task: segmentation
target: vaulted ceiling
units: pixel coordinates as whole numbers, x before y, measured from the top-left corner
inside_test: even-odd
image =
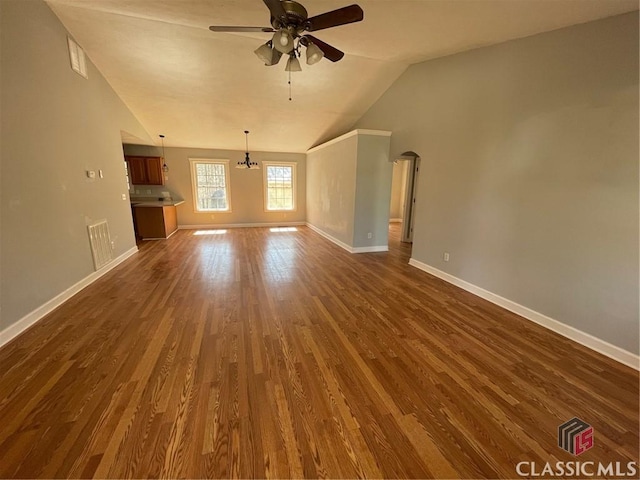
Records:
[[[236,25],[269,26],[269,13],[262,0],[46,0],[52,9],[114,89],[154,139],[160,134],[165,134],[165,145],[173,146],[243,150],[245,146],[244,130],[250,130],[250,149],[266,151],[300,152],[348,130],[402,73],[411,64],[434,58],[639,9],[637,0],[358,0],[365,13],[364,22],[318,31],[314,35],[347,53],[339,63],[323,60],[312,67],[302,63],[303,72],[292,73],[292,101],[289,101],[288,73],[284,71],[285,61],[268,68],[252,52],[271,37],[267,33],[216,33],[209,31],[208,25]],[[347,5],[349,0],[300,0],[312,16]]]

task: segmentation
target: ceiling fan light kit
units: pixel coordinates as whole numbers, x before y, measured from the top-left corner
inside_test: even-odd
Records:
[[[285,70],[288,72],[297,72],[302,71],[302,69],[299,61],[297,57],[295,52],[292,52],[289,57]]]
[[[313,65],[319,62],[324,56],[324,54],[320,48],[310,41],[307,46],[306,55],[306,63],[309,65]]]
[[[271,40],[258,48],[254,52],[266,65],[270,64],[272,60],[273,54],[273,50],[271,47]]]
[[[364,13],[361,7],[355,4],[344,7],[309,18],[307,11],[300,3],[292,0],[263,0],[271,15],[271,27],[221,26],[209,26],[210,30],[216,32],[252,32],[273,33],[272,39],[255,50],[255,54],[268,66],[277,64],[284,53],[289,55],[285,70],[289,72],[301,71],[299,60],[301,46],[307,48],[306,61],[308,65],[312,65],[325,58],[333,62],[341,60],[344,56],[343,52],[304,32],[314,32],[320,30],[362,21],[364,17]]]
[[[253,52],[263,61],[266,66],[272,66],[277,64],[280,60],[282,53],[276,49],[272,48],[272,42],[271,40],[263,44]]]
[[[265,63],[266,66],[272,66],[278,64],[283,54],[280,52],[274,49],[272,49],[272,55],[270,63]]]
[[[295,48],[293,35],[287,30],[283,28],[283,29],[276,31],[272,39],[273,47],[280,52],[284,54],[288,54]]]

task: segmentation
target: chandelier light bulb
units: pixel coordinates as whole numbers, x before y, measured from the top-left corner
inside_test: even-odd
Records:
[[[291,34],[287,29],[281,29],[274,33],[272,41],[274,48],[284,54],[288,54],[293,50],[294,46],[294,40]]]

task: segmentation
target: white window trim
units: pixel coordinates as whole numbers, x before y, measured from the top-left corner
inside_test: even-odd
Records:
[[[208,213],[212,214],[219,213],[232,213],[231,198],[230,178],[229,159],[224,159],[194,158],[189,158],[192,190],[193,206],[194,213]],[[225,182],[228,208],[224,210],[202,210],[198,208],[197,183],[195,165],[197,163],[205,163],[224,164],[225,170]]]
[[[263,173],[263,203],[265,212],[297,212],[297,197],[296,193],[297,187],[297,162],[262,161]],[[292,182],[293,184],[292,193],[293,209],[267,209],[268,203],[268,191],[267,184],[268,186],[267,174],[268,166],[292,166]]]

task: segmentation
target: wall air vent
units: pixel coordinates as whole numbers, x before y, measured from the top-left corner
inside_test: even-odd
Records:
[[[72,69],[77,73],[85,78],[88,78],[87,71],[86,61],[84,52],[82,48],[72,39],[68,36],[68,43],[70,60]]]
[[[95,270],[97,271],[112,261],[112,245],[110,237],[108,225],[106,220],[101,220],[93,224],[87,226],[91,249],[93,257]]]

